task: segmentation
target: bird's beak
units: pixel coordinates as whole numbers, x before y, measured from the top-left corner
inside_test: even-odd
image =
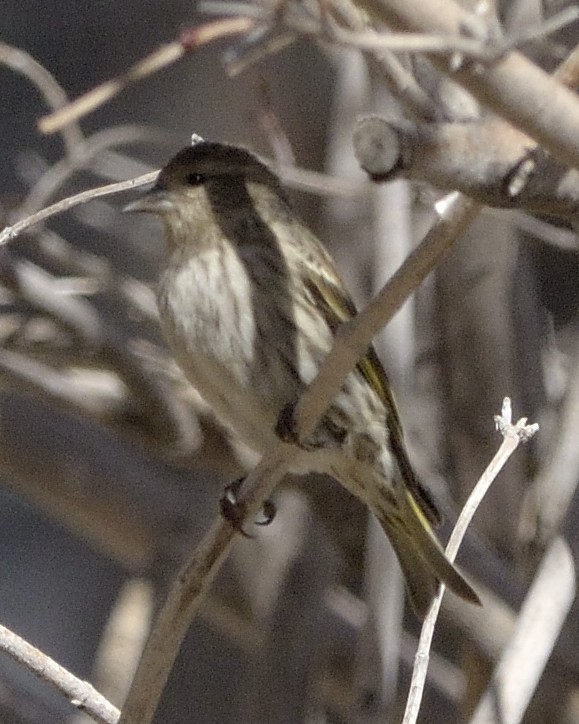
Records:
[[[167,214],[171,209],[171,203],[167,194],[164,190],[154,187],[134,201],[130,203],[123,208],[123,213],[140,212],[159,214]]]

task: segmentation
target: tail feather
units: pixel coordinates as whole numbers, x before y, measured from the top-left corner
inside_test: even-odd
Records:
[[[383,527],[396,553],[404,578],[410,602],[414,611],[421,621],[423,620],[437,591],[438,581],[432,570],[420,554],[409,535],[403,530],[381,521]]]
[[[391,542],[399,560],[406,582],[412,606],[420,619],[424,617],[437,590],[439,582],[442,582],[455,593],[466,600],[480,605],[480,599],[474,590],[455,566],[448,560],[442,547],[436,538],[427,520],[409,491],[403,490],[400,497],[401,509],[395,515],[390,512],[378,516],[381,524]]]

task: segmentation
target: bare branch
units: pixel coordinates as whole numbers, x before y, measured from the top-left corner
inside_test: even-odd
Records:
[[[153,614],[155,594],[152,582],[142,578],[131,578],[121,587],[109,616],[98,646],[93,667],[93,678],[97,686],[113,704],[120,705],[125,699],[150,629]]]
[[[90,167],[95,160],[98,162],[100,156],[107,150],[118,146],[152,140],[158,135],[152,130],[142,126],[132,125],[127,124],[97,132],[86,139],[82,147],[78,149],[72,157],[67,157],[53,164],[32,187],[21,206],[16,211],[16,218],[23,218],[36,212],[44,206],[56,193],[61,186],[78,170]]]
[[[0,649],[17,661],[22,664],[39,678],[49,683],[66,696],[72,705],[85,712],[100,724],[116,724],[120,712],[95,690],[89,683],[78,679],[52,659],[0,624]]]
[[[530,210],[545,211],[544,202],[551,213],[560,213],[564,216],[576,214],[578,187],[578,172],[558,163],[526,136],[507,123],[497,119],[479,124],[408,124],[392,123],[375,116],[362,118],[354,132],[354,146],[362,166],[375,181],[386,180],[398,171],[405,170],[409,176],[422,180],[427,180],[440,187],[458,189],[484,203],[496,206],[524,207],[527,203]],[[579,82],[579,45],[557,68],[553,77],[573,89]]]
[[[150,724],[184,636],[210,587],[217,572],[228,555],[235,532],[228,522],[219,517],[204,537],[188,563],[184,566],[170,592],[151,633],[121,715],[120,724]],[[243,501],[248,517],[255,514],[288,470],[295,451],[293,447],[280,442],[276,447],[266,455],[246,479]]]
[[[25,389],[33,390],[60,406],[97,417],[100,422],[126,430],[126,421],[130,420],[148,440],[155,440],[156,445],[167,445],[183,453],[195,448],[199,442],[195,426],[183,403],[174,396],[161,379],[150,371],[141,358],[132,352],[126,339],[109,326],[103,324],[97,312],[88,300],[62,293],[58,280],[29,262],[11,259],[5,251],[0,258],[0,278],[9,289],[28,304],[51,319],[75,337],[79,344],[74,346],[79,363],[89,358],[92,365],[99,361],[103,367],[114,370],[126,388],[129,394],[119,394],[118,390],[101,391],[102,399],[97,401],[94,395],[84,394],[81,385],[74,385],[65,373],[59,373],[43,365],[30,361],[19,366],[6,350],[1,362],[2,371],[12,380],[19,380]]]
[[[543,221],[532,214],[527,214],[523,211],[494,209],[490,208],[483,209],[482,216],[492,216],[506,220],[507,214],[509,221],[516,228],[539,239],[544,242],[565,251],[577,251],[579,245],[577,234],[570,229]]]
[[[109,384],[104,384],[103,375],[100,376],[98,390],[89,384],[78,375],[57,371],[46,365],[22,354],[4,349],[0,349],[0,378],[4,386],[26,394],[36,399],[44,401],[69,412],[75,412],[105,425],[111,425],[111,420],[121,419],[132,408],[127,394],[115,380],[111,379]]]
[[[253,27],[253,21],[246,18],[235,18],[229,20],[217,21],[185,32],[178,41],[167,44],[134,65],[122,75],[101,85],[58,111],[41,119],[38,124],[39,130],[45,134],[51,134],[79,119],[110,100],[131,84],[148,76],[175,62],[188,53],[216,39],[246,32]]]
[[[561,65],[556,74],[561,83],[571,89],[575,90],[579,90],[579,46],[578,44]]]
[[[122,304],[128,305],[132,312],[145,322],[158,324],[158,313],[154,291],[150,286],[134,277],[118,272],[108,258],[90,253],[72,244],[51,230],[45,229],[35,237],[36,249],[41,256],[43,265],[53,269],[60,275],[74,275],[87,278],[93,285],[93,291],[117,297]]]
[[[361,166],[375,182],[387,181],[399,175],[413,180],[424,181],[446,191],[457,189],[481,203],[495,207],[516,208],[538,213],[547,213],[564,217],[575,217],[579,211],[579,171],[571,169],[548,156],[529,152],[527,137],[499,119],[467,123],[415,124],[391,121],[375,116],[361,118],[354,131],[354,147]]]
[[[51,217],[99,197],[110,195],[138,187],[153,182],[158,175],[158,171],[153,171],[136,178],[88,190],[62,200],[51,205],[11,226],[4,228],[0,235],[0,246],[12,240],[31,227]]]
[[[525,29],[514,37],[505,40],[496,32],[483,33],[473,24],[477,32],[467,32],[457,35],[433,32],[427,29],[422,32],[380,33],[368,28],[346,28],[335,22],[330,13],[334,9],[331,5],[321,6],[318,14],[314,13],[307,4],[270,2],[260,6],[241,2],[216,2],[208,1],[201,4],[200,9],[204,12],[229,16],[233,15],[261,21],[260,32],[245,38],[245,46],[255,48],[249,63],[275,52],[292,40],[287,31],[298,36],[314,37],[320,40],[365,51],[378,52],[386,50],[394,52],[440,54],[448,56],[459,54],[473,61],[491,63],[501,58],[506,51],[559,30],[577,19],[579,12],[576,8],[568,8],[538,26]],[[233,50],[234,73],[249,64]]]
[[[449,77],[462,85],[482,103],[536,140],[563,163],[579,167],[579,97],[535,65],[518,51],[513,51],[488,66],[435,55],[429,56],[434,64]],[[452,37],[461,37],[467,32],[481,38],[493,38],[493,30],[478,16],[465,10],[451,0],[442,0],[437,3],[419,0],[358,0],[358,4],[368,10],[370,14],[391,26],[413,32],[433,32]]]
[[[439,114],[439,108],[437,104],[419,84],[413,75],[396,56],[393,52],[384,50],[373,53],[367,53],[367,57],[381,79],[404,106],[408,112],[415,117],[424,121],[434,121]],[[362,31],[367,27],[367,16],[350,0],[334,0],[333,5],[334,11],[341,22],[352,30]]]
[[[460,545],[476,511],[494,480],[509,458],[521,442],[527,441],[538,429],[538,424],[528,425],[526,418],[521,418],[514,426],[512,422],[510,398],[504,398],[501,416],[495,416],[497,427],[503,436],[503,441],[499,449],[473,490],[461,512],[446,549],[447,555],[451,561],[455,559]],[[424,622],[416,655],[410,690],[404,717],[403,724],[414,724],[418,716],[426,677],[430,649],[435,626],[446,586],[442,585],[432,604]]]

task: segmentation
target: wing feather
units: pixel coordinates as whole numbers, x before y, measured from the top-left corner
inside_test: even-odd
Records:
[[[404,483],[415,498],[427,520],[434,526],[441,524],[441,516],[430,494],[419,481],[409,460],[403,440],[403,430],[396,402],[386,373],[373,346],[370,346],[366,354],[358,361],[356,368],[376,393],[386,408],[386,424],[389,430],[391,447]],[[336,279],[331,279],[316,272],[315,268],[309,267],[303,278],[303,282],[312,295],[318,307],[323,313],[332,332],[336,332],[339,326],[353,317],[358,312],[336,273]]]

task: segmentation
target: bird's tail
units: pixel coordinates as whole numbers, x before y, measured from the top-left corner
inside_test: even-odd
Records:
[[[399,490],[397,510],[378,511],[377,517],[394,548],[404,575],[411,603],[417,615],[423,619],[437,590],[440,581],[455,593],[466,600],[480,605],[480,599],[474,590],[455,566],[447,558],[428,521],[410,491],[403,488]]]

